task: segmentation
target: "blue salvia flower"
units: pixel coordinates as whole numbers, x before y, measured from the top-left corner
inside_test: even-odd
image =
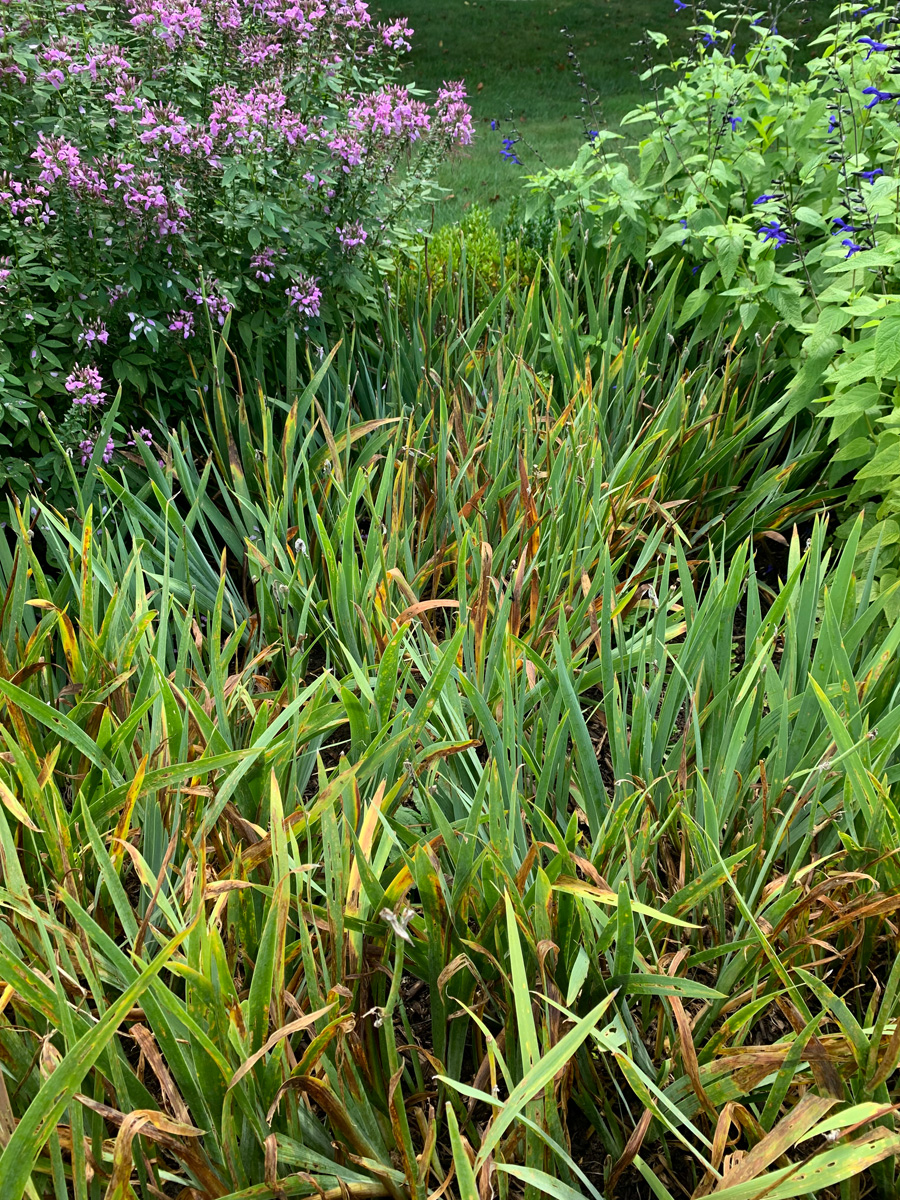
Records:
[[[514,149],[517,139],[507,137],[502,140],[504,148],[500,153],[504,159],[518,165],[523,165]]]
[[[772,220],[767,224],[763,225],[758,232],[758,235],[763,237],[765,241],[774,240],[779,248],[783,246],[789,241],[789,234],[783,229],[778,221]]]
[[[883,91],[873,86],[863,89],[862,95],[872,95],[872,100],[863,107],[870,109],[882,101],[894,99],[894,93]]]
[[[867,180],[871,185],[876,177],[884,175],[884,172],[882,168],[878,167],[872,170],[856,172],[860,177]]]
[[[869,13],[876,10],[874,6],[870,6],[857,10],[850,15],[850,20],[856,20]]]
[[[732,132],[737,132],[737,126],[742,123],[742,117],[737,117],[732,116],[727,118],[731,124],[731,128]]]
[[[862,44],[868,46],[868,51],[866,55],[866,62],[871,57],[872,53],[886,51],[893,49],[890,45],[885,43],[876,41],[868,37],[863,37],[856,39]]]
[[[716,43],[716,39],[714,35],[709,33],[703,35],[702,40],[704,45],[708,47],[713,47]]]
[[[595,130],[587,130],[587,138],[590,142],[594,142],[599,136],[599,131]]]
[[[689,6],[686,0],[674,0],[676,12],[679,12],[688,8]]]
[[[498,124],[495,118],[490,121],[490,127],[492,131],[496,131],[498,127]]]
[[[779,198],[776,194],[762,194],[753,201],[753,205],[757,206]]]
[[[848,259],[858,252],[864,250],[864,247],[854,242],[849,238],[842,240],[842,246],[847,247],[848,251],[845,258]]]
[[[834,218],[831,223],[838,227],[837,228],[832,236],[836,236],[842,232],[857,232],[856,227],[840,218]]]
[[[833,133],[838,127],[839,123],[838,118],[836,114],[832,113],[829,117],[829,134]]]

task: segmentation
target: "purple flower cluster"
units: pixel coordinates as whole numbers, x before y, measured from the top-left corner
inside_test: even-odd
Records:
[[[89,348],[96,344],[107,345],[109,337],[108,329],[103,321],[97,319],[83,324],[77,336],[79,342]]]
[[[90,366],[81,367],[76,363],[73,370],[65,381],[65,390],[70,394],[73,404],[97,407],[103,404],[106,398],[106,394],[103,390],[103,380],[98,370]]]
[[[438,91],[435,106],[439,122],[449,136],[451,141],[460,145],[471,144],[473,131],[471,111],[466,99],[465,84],[461,81],[449,83],[445,82]]]
[[[367,96],[348,113],[351,126],[365,134],[374,134],[413,142],[430,131],[431,121],[426,103],[411,98],[407,89],[399,86],[392,86],[380,92]]]
[[[152,435],[148,429],[142,427],[137,432],[137,437],[145,443],[148,447],[152,447],[153,443]],[[135,438],[131,438],[126,444],[127,447],[134,447],[137,443]]]
[[[319,315],[322,296],[318,279],[299,275],[296,282],[285,291],[290,308],[298,312],[301,316],[313,318]]]
[[[115,448],[91,420],[106,402],[110,363],[133,342],[144,352],[133,359],[150,373],[208,326],[223,329],[236,302],[246,311],[272,306],[273,328],[288,318],[299,324],[319,317],[325,306],[322,280],[328,278],[330,308],[360,280],[359,260],[393,235],[390,222],[453,149],[472,142],[472,119],[463,82],[445,82],[429,102],[397,82],[398,57],[411,49],[412,31],[406,18],[377,22],[365,0],[126,0],[112,6],[102,0],[36,1],[0,33],[0,94],[15,145],[0,165],[0,218],[15,259],[0,261],[3,308],[20,327],[35,316],[17,315],[4,289],[29,283],[35,312],[51,312],[71,347],[55,381],[38,350],[26,364],[30,382],[67,396],[78,432],[65,435],[86,465],[102,440],[107,464]],[[0,8],[23,8],[16,0],[0,0]],[[131,436],[150,442],[146,429]]]
[[[34,226],[36,221],[46,227],[57,213],[50,207],[49,200],[50,192],[43,184],[17,180],[12,178],[8,172],[1,172],[0,177],[0,209],[6,209],[12,218],[19,219],[24,227]]]
[[[214,280],[205,288],[205,296],[203,290],[188,294],[198,307],[204,306],[211,321],[215,321],[220,327],[224,326],[226,318],[233,309],[233,305],[221,292],[218,280]],[[185,338],[191,335],[184,333]]]
[[[184,43],[190,43],[200,48],[205,44],[201,33],[204,6],[193,3],[189,0],[130,0],[128,10],[131,14],[130,24],[136,29],[147,29],[170,50]]]
[[[184,339],[188,339],[193,336],[194,330],[194,313],[184,309],[180,309],[176,314],[172,316],[168,325],[168,330],[173,333],[181,335]]]
[[[519,139],[506,136],[503,140],[503,148],[500,152],[502,158],[516,165],[522,166],[523,164],[519,158],[517,153],[515,147]]]
[[[183,156],[198,154],[212,161],[214,140],[211,133],[192,127],[174,104],[157,105],[147,104],[143,107],[138,125],[143,129],[138,138],[144,146],[152,146]]]
[[[763,237],[765,241],[774,241],[777,247],[783,247],[789,240],[789,234],[781,225],[778,221],[773,219],[760,227],[759,236]]]
[[[80,148],[62,137],[52,138],[39,133],[37,147],[31,156],[39,165],[39,184],[43,189],[42,197],[51,194],[46,189],[63,189],[76,198],[89,198],[108,208],[121,205],[128,214],[151,217],[150,225],[144,228],[160,242],[184,232],[191,214],[179,198],[180,185],[176,182],[171,187],[173,195],[167,194],[161,174],[154,170],[137,171],[134,164],[110,159],[101,162],[100,166],[83,164]],[[45,205],[44,224],[55,213]]]
[[[359,221],[348,223],[344,226],[338,226],[335,231],[342,249],[346,252],[351,252],[366,242],[368,234]]]
[[[94,452],[95,446],[94,440],[88,437],[80,442],[78,447],[81,452],[81,465],[86,466],[90,462]],[[104,464],[108,464],[111,460],[115,451],[114,439],[109,438],[102,455],[102,460]]]
[[[412,47],[411,40],[413,33],[406,18],[402,18],[387,24],[383,24],[378,27],[378,31],[384,46],[396,53],[405,53],[410,51]]]
[[[284,257],[285,253],[284,249],[269,247],[267,246],[253,255],[250,261],[250,268],[254,271],[256,280],[269,284],[274,278],[278,260]]]

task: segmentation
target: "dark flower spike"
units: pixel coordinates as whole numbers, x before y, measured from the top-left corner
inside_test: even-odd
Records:
[[[883,91],[873,86],[863,89],[862,95],[870,95],[874,98],[864,107],[867,109],[871,109],[877,104],[882,101],[890,100],[894,98],[894,93]]]
[[[860,178],[867,180],[871,185],[876,177],[884,175],[884,170],[879,167],[874,169],[866,171],[860,171],[856,173],[860,176]]]
[[[852,239],[847,238],[842,241],[842,246],[849,248],[845,258],[848,259],[858,252],[861,252],[865,248],[853,242]]]
[[[774,220],[760,227],[758,235],[763,237],[765,241],[774,240],[778,247],[782,247],[788,242],[789,238],[788,233],[781,227],[779,222]]]
[[[872,53],[887,51],[893,48],[890,45],[885,43],[876,41],[868,37],[862,37],[857,39],[859,43],[868,46],[868,51],[866,55],[866,62],[871,57]]]

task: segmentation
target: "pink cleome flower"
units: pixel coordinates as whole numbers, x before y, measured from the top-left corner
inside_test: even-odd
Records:
[[[425,103],[412,98],[403,86],[392,85],[380,92],[366,96],[348,112],[350,126],[364,133],[403,139],[414,142],[430,131],[431,120]]]
[[[297,282],[285,290],[290,308],[294,309],[304,317],[314,317],[319,316],[322,293],[317,279],[300,274],[297,278]]]
[[[342,249],[346,252],[350,252],[366,242],[368,234],[359,221],[348,223],[344,226],[337,226],[335,230]]]
[[[106,398],[106,393],[102,390],[103,382],[100,372],[91,366],[81,367],[76,363],[72,372],[65,381],[65,389],[71,395],[73,404],[97,406],[103,404]]]
[[[461,145],[471,144],[473,133],[471,110],[467,102],[464,82],[458,81],[451,83],[444,83],[438,92],[435,106],[440,124],[449,134],[453,141]]]
[[[194,314],[188,310],[180,309],[177,313],[173,315],[168,326],[169,331],[173,333],[180,333],[184,339],[188,339],[193,336],[194,330]]]
[[[405,17],[387,24],[379,24],[378,29],[383,45],[397,53],[406,53],[412,49],[411,39],[414,33]]]
[[[107,328],[104,322],[100,320],[95,320],[84,324],[78,333],[77,340],[88,347],[96,343],[107,345],[109,336]]]
[[[220,292],[218,280],[213,280],[207,285],[205,298],[202,290],[192,293],[188,293],[188,298],[193,300],[197,306],[205,306],[210,318],[216,321],[220,327],[224,326],[226,318],[233,308],[231,302]],[[190,336],[185,332],[185,337]]]
[[[283,258],[285,253],[284,249],[269,247],[265,247],[252,257],[250,263],[251,269],[255,269],[255,278],[269,284],[273,280],[278,258]]]
[[[130,24],[137,29],[148,28],[170,49],[175,49],[180,43],[191,42],[201,48],[204,44],[201,34],[203,7],[188,0],[130,0],[128,10],[132,14]]]
[[[91,460],[94,451],[95,443],[91,438],[86,438],[79,443],[79,449],[81,452],[81,465],[86,466]],[[113,439],[109,438],[105,449],[102,456],[103,464],[108,464],[111,460],[115,451],[115,447]]]

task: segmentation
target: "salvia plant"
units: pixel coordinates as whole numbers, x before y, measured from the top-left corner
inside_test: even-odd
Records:
[[[900,258],[900,207],[897,178],[900,12],[895,4],[840,4],[826,30],[808,39],[783,37],[776,16],[746,7],[714,12],[677,0],[675,9],[695,42],[689,57],[649,65],[642,76],[653,97],[623,123],[649,126],[639,143],[619,155],[612,132],[593,133],[571,169],[544,172],[532,181],[539,193],[550,193],[572,231],[583,231],[601,254],[627,252],[655,266],[674,258],[684,263],[680,326],[711,330],[725,318],[733,335],[769,341],[792,366],[790,412],[811,411],[828,420],[837,446],[833,478],[864,468],[853,499],[868,500],[863,551],[900,542],[896,516],[895,355],[882,351],[875,369],[875,339],[882,320],[881,347],[889,345]],[[897,563],[882,555],[882,585],[896,578]],[[669,40],[660,33],[649,38],[661,50]]]
[[[352,303],[364,309],[369,287],[366,262],[396,238],[440,159],[472,135],[462,84],[447,84],[430,103],[399,83],[398,64],[413,34],[405,20],[378,23],[362,0],[326,4],[313,0],[128,0],[128,4],[13,2],[4,5],[0,49],[0,108],[5,132],[0,169],[0,308],[6,472],[22,484],[20,458],[47,447],[37,409],[50,415],[59,439],[77,461],[92,451],[100,409],[123,385],[123,419],[143,400],[178,406],[178,377],[191,377],[188,353],[201,361],[211,328],[219,330],[233,311],[235,333],[281,332],[289,321],[300,330]]]

